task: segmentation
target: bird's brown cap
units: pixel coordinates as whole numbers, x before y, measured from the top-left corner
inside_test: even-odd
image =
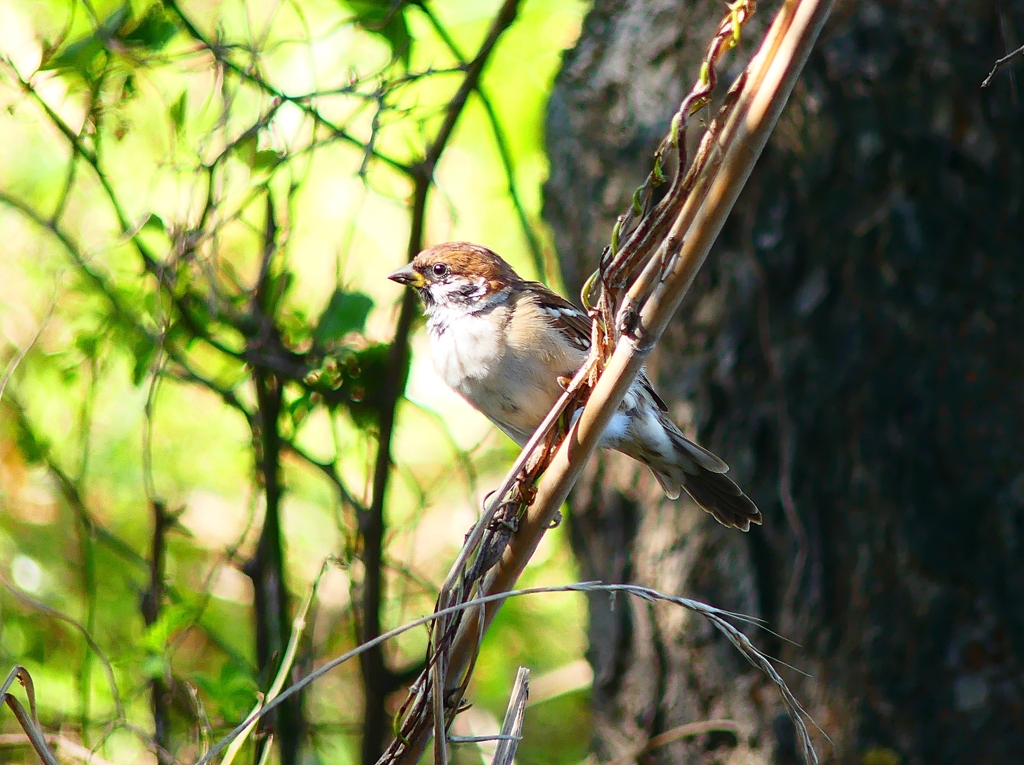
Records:
[[[508,284],[518,281],[519,277],[508,263],[490,249],[468,242],[450,242],[432,246],[419,253],[411,263],[387,276],[391,280],[420,289],[426,286],[430,281],[446,278],[449,274],[470,278],[484,277],[492,289],[499,289]]]

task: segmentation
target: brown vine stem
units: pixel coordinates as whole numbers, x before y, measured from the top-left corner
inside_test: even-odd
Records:
[[[780,115],[831,8],[833,0],[788,0],[780,9],[756,56],[746,68],[744,84],[717,146],[675,222],[686,234],[675,240],[682,243],[663,276],[640,311],[639,322],[632,336],[622,336],[580,417],[556,453],[538,488],[536,497],[501,561],[489,576],[481,594],[489,596],[512,589],[594,450],[605,427],[677,308],[720,231]],[[489,602],[482,619],[465,620],[451,652],[446,675],[446,689],[458,689],[477,652],[481,631],[486,629],[501,603]],[[402,762],[417,762],[427,745],[433,729],[424,727],[409,741]],[[817,761],[808,741],[808,758]]]

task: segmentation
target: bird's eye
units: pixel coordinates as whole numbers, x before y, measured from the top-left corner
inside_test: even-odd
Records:
[[[433,265],[431,269],[433,275],[437,278],[442,278],[448,275],[449,269],[447,265],[443,263],[438,262]]]

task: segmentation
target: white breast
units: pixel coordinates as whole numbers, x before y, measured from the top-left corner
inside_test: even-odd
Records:
[[[520,445],[525,443],[562,392],[557,380],[559,375],[572,375],[586,355],[564,342],[540,323],[540,313],[518,311],[516,320],[510,320],[512,308],[505,304],[477,314],[464,314],[447,323],[436,312],[428,322],[433,363],[441,378]],[[537,326],[522,326],[525,319],[535,315]]]
[[[470,314],[462,317],[444,326],[429,325],[432,358],[436,371],[450,387],[468,397],[465,387],[474,385],[474,381],[487,379],[501,363],[504,352],[501,333],[495,331],[492,319]],[[508,308],[500,307],[496,311],[506,312]]]

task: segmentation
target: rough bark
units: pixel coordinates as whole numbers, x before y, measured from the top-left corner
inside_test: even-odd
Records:
[[[691,503],[663,501],[653,480],[627,459],[607,454],[593,464],[573,499],[569,524],[585,578],[637,582],[761,617],[800,646],[752,632],[760,646],[812,675],[785,674],[833,743],[817,740],[826,762],[1005,763],[1024,752],[1024,227],[1024,109],[1013,69],[999,73],[989,91],[978,88],[994,61],[1024,39],[1024,1],[892,0],[886,3],[840,2],[769,145],[717,246],[649,367],[680,422],[726,460],[766,516],[765,526],[746,535],[719,527]],[[721,5],[690,0],[598,0],[556,83],[547,121],[551,171],[544,211],[555,232],[568,287],[576,292],[608,239],[613,220],[649,168],[649,156],[688,84]],[[775,694],[706,624],[671,607],[593,598],[590,610],[597,753],[605,760],[627,755],[655,734],[708,717],[739,721],[741,734],[711,734],[667,745],[648,756],[651,762],[790,762],[794,743]]]

